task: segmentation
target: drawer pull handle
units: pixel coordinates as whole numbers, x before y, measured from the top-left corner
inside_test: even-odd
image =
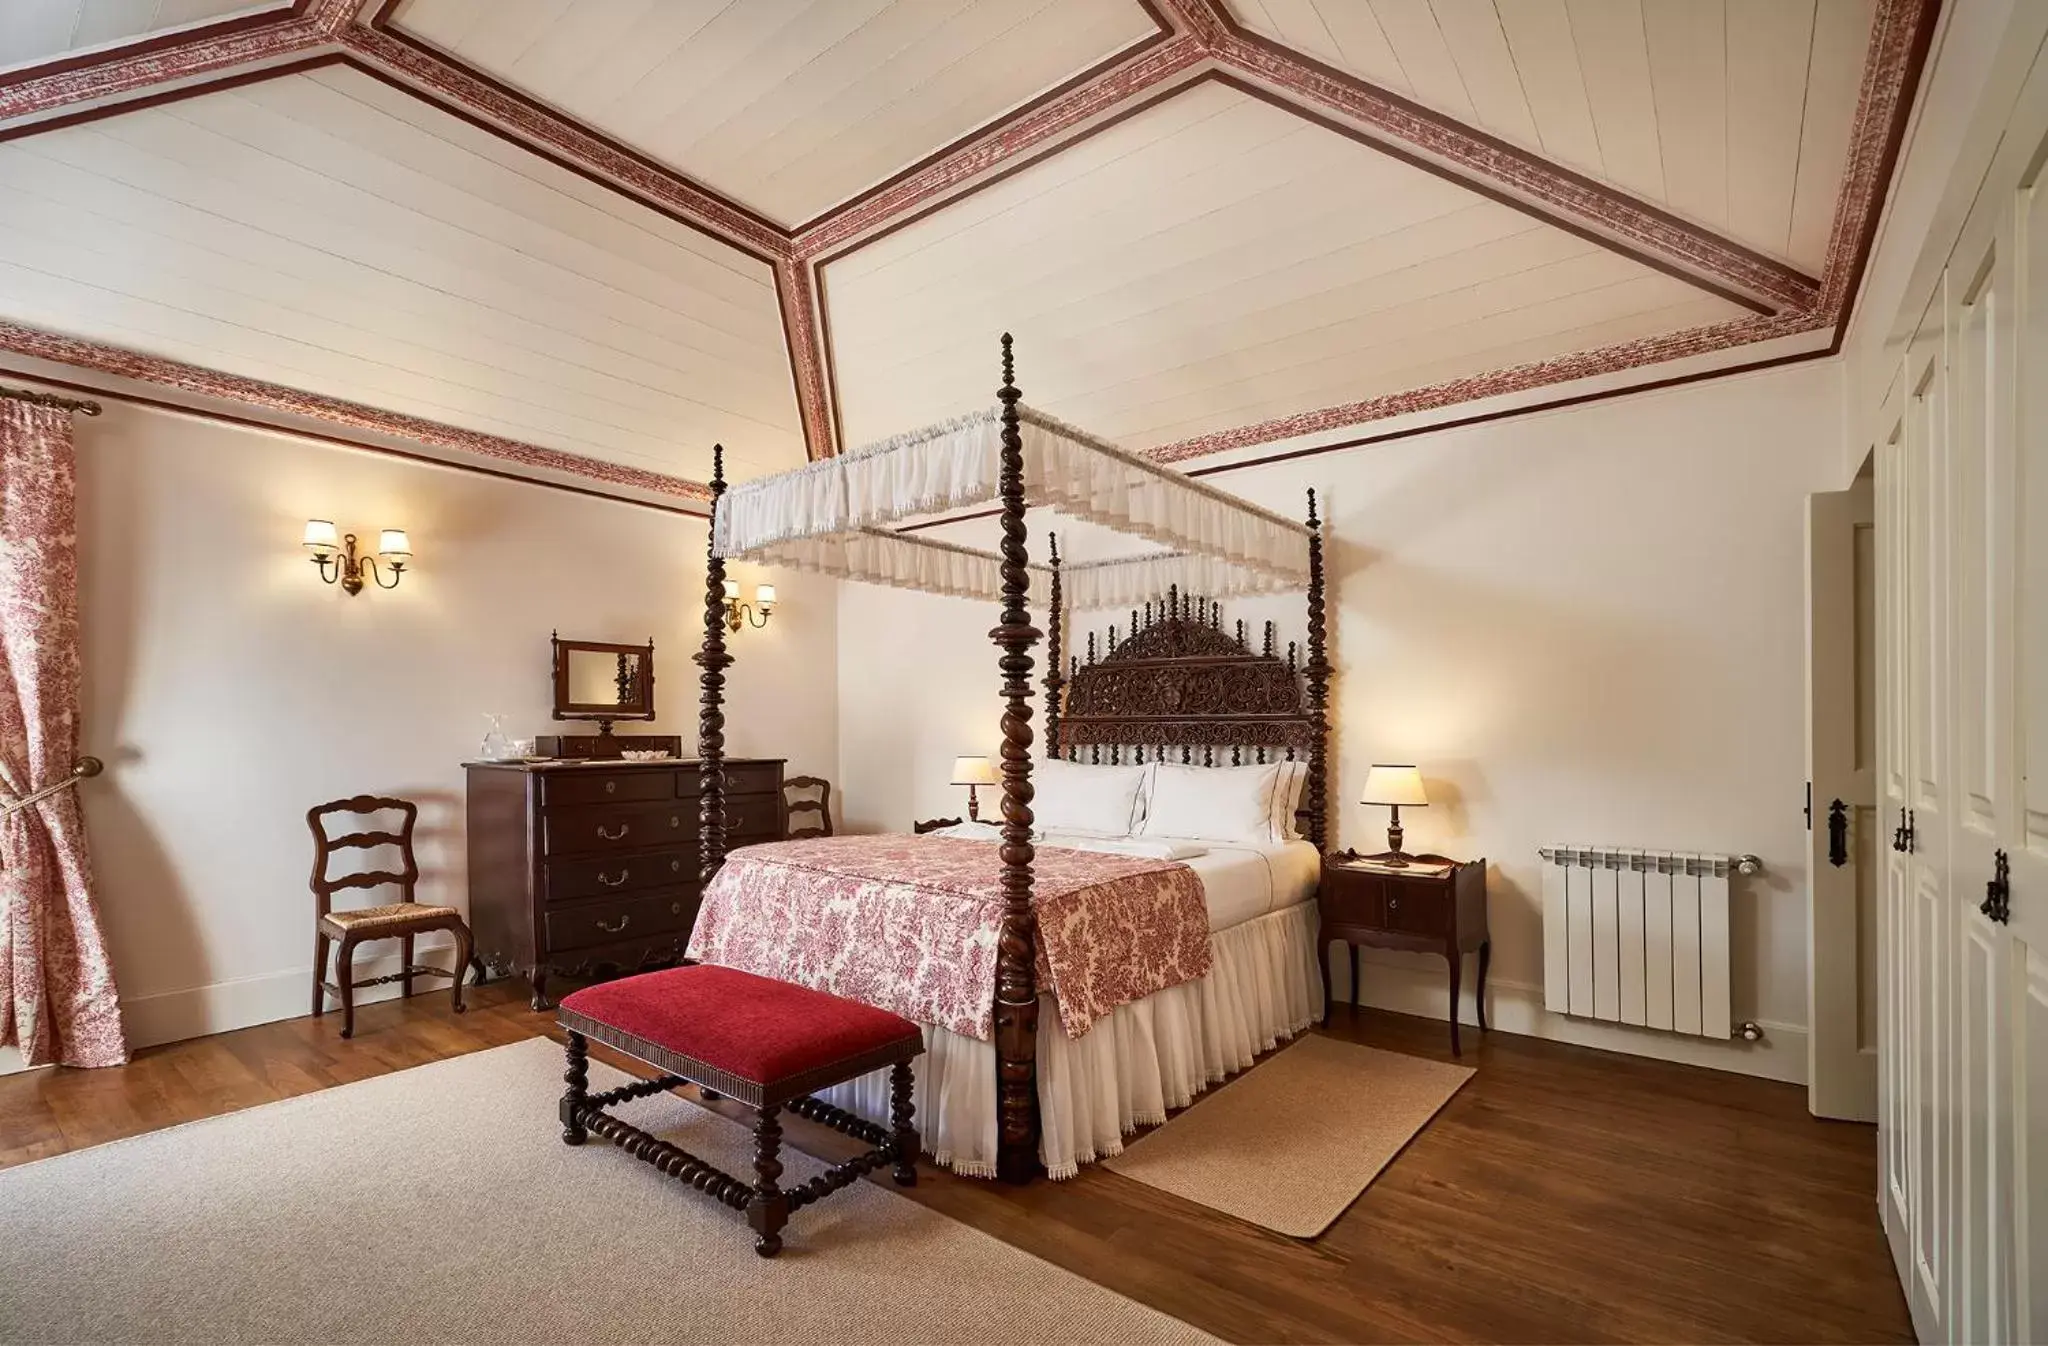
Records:
[[[672,872],[680,872],[681,866],[680,859],[672,859],[671,864],[671,868]]]
[[[678,901],[671,904],[671,914],[679,915],[681,910],[681,905]]]
[[[680,827],[681,820],[679,815],[671,815],[670,821],[670,825],[672,829]]]
[[[1398,909],[1398,898],[1389,898],[1387,904],[1389,912]]]
[[[622,869],[616,879],[608,878],[601,870],[596,876],[597,883],[608,888],[615,888],[624,884],[630,876],[630,869]]]
[[[615,924],[607,924],[603,919],[597,919],[595,923],[600,931],[607,933],[618,933],[624,930],[630,922],[630,914],[625,914],[620,916]]]
[[[621,823],[616,833],[608,832],[602,824],[598,825],[596,829],[598,836],[602,839],[609,841],[615,841],[623,839],[628,833],[630,829],[630,825],[626,823]]]
[[[617,781],[605,781],[605,793],[610,794],[615,793]]]

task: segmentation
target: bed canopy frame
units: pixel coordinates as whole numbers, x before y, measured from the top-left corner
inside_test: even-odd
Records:
[[[1015,380],[1011,336],[1005,333],[996,408],[735,488],[724,483],[722,449],[715,449],[700,680],[700,873],[708,887],[726,856],[723,700],[726,677],[725,562],[736,556],[866,581],[999,601],[1001,618],[991,632],[1001,676],[1001,882],[1004,910],[995,971],[994,1030],[998,1100],[998,1177],[1023,1183],[1039,1173],[1037,928],[1032,899],[1032,649],[1046,638],[1046,752],[1073,760],[1148,760],[1224,765],[1272,755],[1307,759],[1301,831],[1321,851],[1327,842],[1327,663],[1322,537],[1312,489],[1305,526],[1149,462],[1023,405]],[[1164,552],[1062,567],[1054,537],[1044,566],[1031,564],[1025,516],[1039,505],[1165,544]],[[1303,590],[1307,593],[1307,658],[1278,658],[1271,622],[1260,653],[1221,627],[1219,597]],[[885,529],[888,522],[991,501],[999,504],[1000,552],[987,553]],[[1125,640],[1111,627],[1102,659],[1090,633],[1085,664],[1076,651],[1061,663],[1065,609],[1132,607]],[[1035,588],[1048,604],[1049,633],[1034,627],[1029,606]]]

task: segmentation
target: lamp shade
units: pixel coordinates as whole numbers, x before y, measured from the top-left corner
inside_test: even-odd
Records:
[[[409,540],[405,529],[386,529],[381,531],[378,550],[380,555],[390,559],[407,560],[411,555]]]
[[[728,578],[722,581],[724,597],[728,600],[737,600],[740,596],[741,588],[738,580]]]
[[[769,584],[762,584],[757,586],[757,603],[763,611],[770,609],[777,600],[775,585]]]
[[[984,756],[962,756],[956,758],[953,768],[951,783],[957,785],[993,785],[998,783],[998,778],[988,758]]]
[[[339,548],[340,540],[335,524],[329,520],[310,519],[306,522],[303,538],[303,546],[317,550],[333,550]]]
[[[1398,764],[1374,764],[1370,768],[1360,803],[1373,805],[1425,806],[1428,802],[1419,770],[1414,765]]]

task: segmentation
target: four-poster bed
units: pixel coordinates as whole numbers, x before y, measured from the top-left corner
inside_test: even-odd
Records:
[[[1312,491],[1305,526],[1156,465],[1021,405],[1007,333],[997,408],[731,489],[716,455],[700,681],[701,861],[707,899],[690,952],[847,994],[849,982],[928,1026],[935,1066],[954,1060],[952,1086],[921,1077],[920,1088],[977,1087],[979,1063],[959,1064],[970,1038],[993,1042],[994,1175],[1023,1182],[1041,1165],[1041,1063],[1086,1095],[1117,1059],[1109,1022],[1117,1015],[1160,1016],[1113,1027],[1161,1041],[1164,1106],[1173,1106],[1305,1025],[1304,989],[1320,1004],[1320,958],[1309,964],[1296,917],[1278,909],[1215,942],[1218,968],[1249,967],[1255,993],[1208,986],[1214,909],[1204,913],[1204,884],[1243,883],[1219,858],[1193,867],[1170,858],[1040,851],[1033,829],[1032,648],[1046,638],[1046,755],[1073,771],[1082,760],[1153,763],[1153,770],[1274,762],[1275,842],[1289,837],[1277,800],[1292,780],[1310,861],[1326,845],[1326,661],[1321,540]],[[1003,704],[997,881],[979,886],[971,871],[980,842],[918,837],[891,851],[840,839],[743,849],[725,876],[723,689],[725,561],[733,556],[877,583],[994,600]],[[883,920],[932,922],[913,933],[927,965],[895,986],[843,966],[855,937],[836,927],[828,949],[799,948],[817,926],[865,899],[876,905],[849,929],[879,930]],[[1043,568],[1029,561],[1025,513],[1036,505],[1139,536],[1165,549],[1113,560],[1062,564],[1055,540]],[[1270,623],[1262,653],[1223,630],[1216,599],[1307,590],[1307,660],[1278,659]],[[999,505],[1001,548],[994,555],[885,529],[893,520],[992,501]],[[1096,659],[1094,637],[1061,668],[1065,607],[1132,609],[1130,636]],[[1300,907],[1303,866],[1278,850],[1260,855],[1269,906]],[[1064,1137],[1058,1172],[1118,1141]],[[1065,1044],[1041,1035],[1041,995],[1066,1019]],[[925,888],[892,884],[889,863],[932,869]],[[1034,627],[1028,604],[1035,586],[1049,603],[1049,631]],[[980,1005],[959,998],[960,976],[978,980]],[[1165,948],[1168,971],[1137,965]],[[1156,1100],[1141,1120],[1164,1120]]]

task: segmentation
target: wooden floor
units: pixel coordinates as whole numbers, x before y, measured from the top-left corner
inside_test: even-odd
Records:
[[[1473,1053],[1477,1076],[1325,1236],[1309,1244],[1267,1232],[1097,1168],[1072,1181],[1016,1189],[929,1173],[912,1198],[1117,1291],[1234,1341],[1911,1341],[1909,1322],[1877,1222],[1874,1130],[1808,1118],[1802,1089],[1495,1033]],[[0,1078],[0,1168],[552,1031],[552,1017],[529,1012],[522,987],[500,984],[471,991],[471,1013],[452,1015],[444,992],[362,1010],[355,1041],[339,1041],[337,1016],[289,1021],[145,1051],[128,1068],[44,1071]],[[1331,1035],[1447,1060],[1441,1023],[1339,1008]],[[792,1119],[790,1139],[829,1157],[845,1139]]]

